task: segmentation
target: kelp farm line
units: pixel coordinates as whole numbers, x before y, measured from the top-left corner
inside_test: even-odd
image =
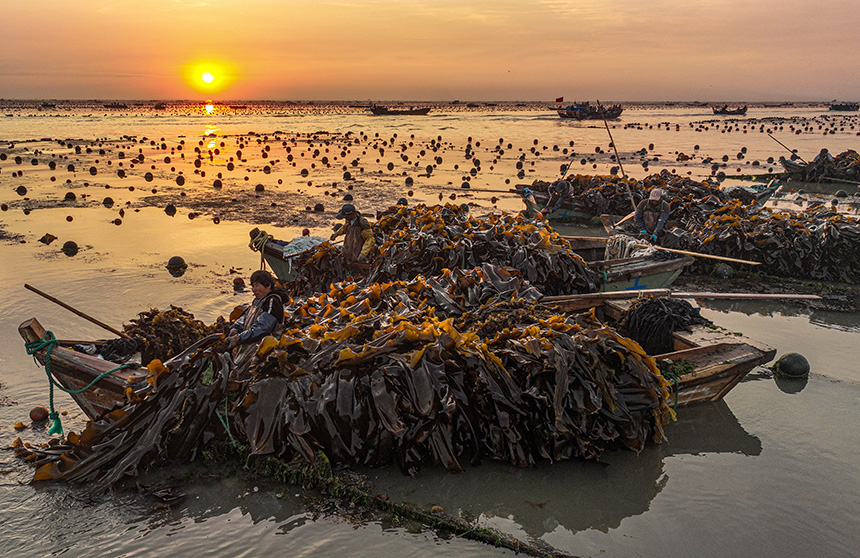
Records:
[[[839,213],[834,205],[823,204],[795,212],[781,211],[756,205],[754,194],[743,188],[721,188],[710,181],[699,181],[675,175],[665,170],[640,180],[604,175],[576,175],[565,178],[574,184],[576,209],[595,217],[604,214],[625,215],[631,211],[631,193],[635,204],[647,198],[650,190],[654,187],[664,189],[664,197],[671,205],[670,224],[679,228],[679,244],[674,247],[701,253],[761,262],[756,271],[770,275],[815,280],[860,283],[860,220],[856,217]],[[545,192],[550,183],[536,180],[531,189]]]

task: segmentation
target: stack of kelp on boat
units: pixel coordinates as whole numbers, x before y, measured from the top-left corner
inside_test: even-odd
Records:
[[[17,444],[17,451],[40,464],[34,478],[112,483],[150,463],[195,457],[213,439],[227,439],[255,454],[315,461],[322,452],[330,461],[348,465],[399,465],[407,474],[416,474],[423,465],[438,464],[454,472],[490,458],[522,466],[574,458],[595,459],[611,447],[641,451],[649,441],[659,442],[675,405],[718,399],[751,369],[773,357],[773,349],[750,346],[727,334],[716,343],[703,332],[711,330],[693,319],[672,326],[691,333],[670,332],[670,342],[650,356],[637,341],[599,320],[594,310],[564,310],[565,300],[548,299],[539,286],[560,297],[593,294],[596,274],[547,229],[505,218],[491,219],[489,230],[463,228],[461,245],[455,250],[430,242],[462,224],[440,209],[438,214],[408,210],[379,223],[391,248],[364,280],[313,283],[316,273],[328,277],[334,274],[337,247],[325,242],[308,252],[286,303],[284,333],[261,340],[247,368],[239,369],[217,334],[209,335],[170,359],[168,353],[148,363],[146,369],[107,376],[72,397],[81,402],[100,389],[100,406],[89,405],[92,420],[83,432],[38,449]],[[82,360],[89,364],[100,359],[52,344],[51,371],[63,386],[77,391],[85,380]],[[20,326],[28,342],[50,338],[33,319]],[[468,264],[475,258],[500,258],[504,253],[510,265],[443,266],[445,262]],[[428,234],[423,240],[400,237],[406,219]],[[140,319],[150,325],[164,320],[155,312]],[[189,320],[185,321],[200,337],[210,332]],[[46,346],[34,352],[43,361],[48,359]],[[719,389],[705,387],[711,379],[720,381]]]

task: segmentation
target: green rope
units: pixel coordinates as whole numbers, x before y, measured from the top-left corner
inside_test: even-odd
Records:
[[[239,448],[239,443],[232,434],[230,429],[228,415],[228,398],[226,393],[225,395],[224,401],[225,403],[225,409],[223,417],[216,409],[215,413],[225,430],[230,440],[231,444],[235,447]]]
[[[103,378],[113,373],[125,368],[131,367],[133,364],[124,364],[100,374],[86,386],[80,389],[75,390],[66,388],[57,382],[51,374],[51,354],[52,350],[55,346],[59,346],[59,342],[51,331],[47,331],[43,337],[36,341],[24,343],[29,356],[45,349],[45,368],[49,383],[49,402],[50,410],[49,417],[52,422],[52,426],[48,429],[48,434],[55,434],[62,435],[63,429],[59,414],[55,409],[53,397],[55,386],[61,390],[71,395],[79,394],[89,389]]]

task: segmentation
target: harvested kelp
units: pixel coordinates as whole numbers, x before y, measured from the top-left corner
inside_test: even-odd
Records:
[[[661,439],[662,427],[672,412],[666,405],[666,385],[653,363],[638,346],[588,315],[535,317],[483,337],[471,329],[457,330],[456,319],[472,307],[474,298],[461,290],[485,282],[498,284],[485,267],[467,274],[456,271],[428,280],[339,288],[291,307],[293,325],[280,339],[262,343],[261,358],[252,371],[258,378],[245,386],[234,408],[232,430],[249,443],[253,453],[290,457],[294,451],[311,460],[319,447],[334,461],[356,465],[384,465],[395,459],[406,473],[415,474],[424,462],[439,463],[451,470],[461,470],[463,458],[475,463],[486,457],[522,466],[570,458],[596,459],[609,446],[620,445],[640,452],[648,439]]]
[[[664,354],[675,350],[672,333],[676,331],[690,331],[689,326],[709,322],[700,315],[700,311],[684,299],[647,297],[634,302],[624,313],[619,321],[619,332],[638,342],[648,354],[656,355]]]
[[[420,275],[428,277],[440,274],[444,269],[470,269],[485,263],[510,266],[520,271],[533,286],[548,295],[595,292],[600,282],[598,274],[588,268],[584,261],[559,234],[549,227],[531,222],[518,215],[493,215],[477,218],[458,206],[431,206],[419,205],[415,207],[400,207],[379,219],[373,228],[380,249],[378,255],[363,274],[368,282],[384,282],[398,280],[410,280]],[[325,243],[306,253],[294,266],[299,270],[296,280],[286,286],[293,294],[308,294],[327,290],[330,283],[344,279],[345,272],[338,247]]]
[[[193,456],[210,437],[220,434],[249,447],[252,454],[291,459],[299,455],[312,462],[320,450],[335,463],[354,465],[399,464],[404,472],[415,475],[423,464],[437,463],[453,471],[461,470],[464,462],[478,463],[483,459],[501,460],[521,466],[574,458],[596,459],[609,447],[623,447],[640,452],[648,440],[661,441],[665,422],[671,418],[666,380],[640,346],[596,320],[591,313],[565,317],[533,305],[542,296],[515,271],[488,265],[470,271],[454,270],[433,278],[367,284],[335,284],[327,292],[288,303],[286,330],[280,338],[264,337],[250,366],[250,380],[237,383],[235,393],[225,392],[234,362],[211,346],[192,352],[152,381],[154,390],[140,397],[129,393],[130,403],[90,424],[81,436],[69,435],[70,448],[33,454],[44,461],[35,478],[111,482],[147,463]],[[488,317],[508,313],[497,331],[487,327]]]
[[[169,310],[161,311],[154,309],[139,313],[137,318],[130,320],[130,324],[124,325],[123,330],[128,336],[139,340],[138,349],[141,353],[141,361],[147,363],[154,359],[165,361],[180,353],[188,346],[212,333],[224,332],[229,325],[221,316],[213,325],[207,325],[179,307],[171,305]]]

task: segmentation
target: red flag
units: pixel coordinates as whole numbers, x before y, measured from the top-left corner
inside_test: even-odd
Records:
[[[562,102],[564,101],[564,97],[563,96],[561,97],[556,98],[555,102]]]

